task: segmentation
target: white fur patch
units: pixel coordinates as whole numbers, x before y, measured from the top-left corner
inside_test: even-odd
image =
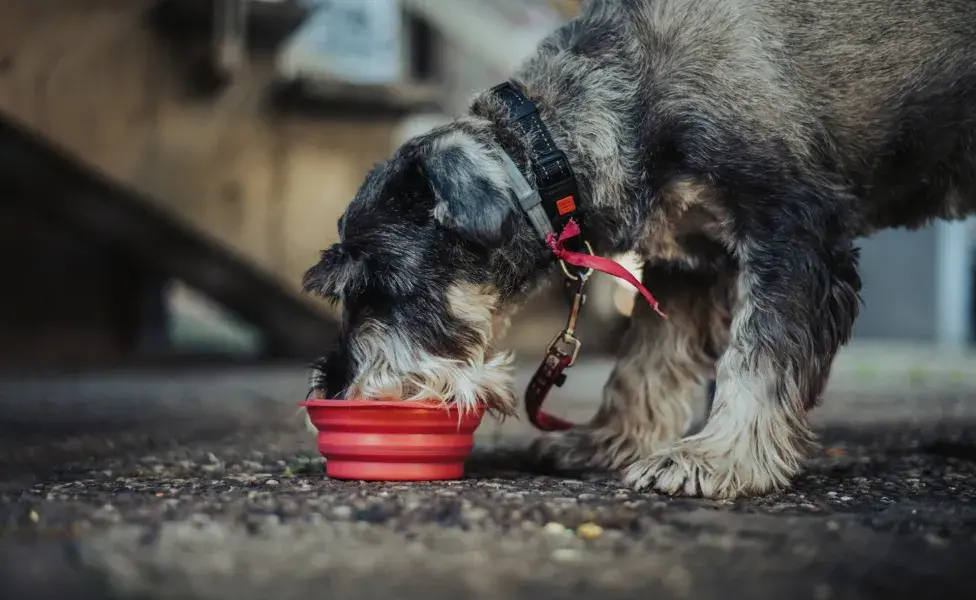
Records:
[[[502,414],[513,414],[515,405],[511,364],[514,357],[508,352],[495,352],[491,350],[494,296],[487,288],[455,287],[448,294],[451,311],[479,332],[481,342],[464,357],[443,357],[433,355],[406,340],[399,332],[391,331],[375,323],[354,338],[350,350],[354,361],[359,367],[359,373],[348,390],[347,397],[400,398],[407,400],[433,399],[458,405],[463,412],[483,402],[488,404],[490,409]]]
[[[625,482],[640,489],[650,487],[669,494],[701,495],[712,498],[729,498],[747,494],[758,494],[788,486],[791,479],[800,469],[805,444],[813,441],[793,374],[781,372],[749,337],[749,324],[754,308],[749,299],[748,276],[740,276],[740,303],[732,324],[732,341],[718,363],[715,400],[710,418],[701,432],[683,439],[673,447],[659,452],[627,468],[624,473]]]

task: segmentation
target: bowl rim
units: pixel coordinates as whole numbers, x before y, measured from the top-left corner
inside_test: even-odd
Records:
[[[440,410],[459,410],[456,405],[435,400],[346,400],[320,399],[318,400],[307,400],[299,402],[299,406],[310,408],[378,408]],[[485,409],[487,405],[480,402],[475,408]]]

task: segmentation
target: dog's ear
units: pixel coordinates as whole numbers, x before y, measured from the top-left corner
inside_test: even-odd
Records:
[[[357,284],[365,275],[365,265],[363,261],[353,257],[337,242],[328,249],[321,252],[320,260],[305,273],[303,279],[303,292],[312,293],[325,298],[337,299],[342,292]]]
[[[462,134],[456,134],[445,140],[438,140],[430,149],[425,160],[427,177],[435,197],[434,218],[443,225],[455,231],[464,237],[490,247],[499,245],[514,233],[514,225],[517,214],[510,184],[500,158],[474,140]]]

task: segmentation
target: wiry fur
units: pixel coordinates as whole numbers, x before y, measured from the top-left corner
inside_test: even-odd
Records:
[[[787,485],[813,440],[806,414],[818,401],[838,347],[848,340],[860,306],[856,238],[890,226],[919,226],[934,218],[961,218],[976,211],[976,1],[967,0],[592,0],[582,3],[581,15],[550,35],[513,79],[537,104],[556,144],[569,155],[579,186],[590,238],[599,253],[637,251],[645,261],[645,281],[662,299],[669,321],[636,309],[626,344],[594,422],[577,431],[543,437],[534,448],[556,466],[624,468],[626,480],[639,488],[720,497],[760,493]],[[475,99],[470,116],[404,144],[390,161],[373,172],[345,214],[341,242],[309,273],[308,289],[344,299],[346,336],[312,386],[345,392],[353,382],[406,380],[415,371],[427,382],[477,378],[451,371],[455,364],[493,364],[495,327],[553,268],[550,255],[516,207],[498,157],[506,151],[533,184],[529,144],[491,94]],[[714,371],[718,386],[711,418],[700,432],[685,437],[686,407]],[[479,396],[510,412],[511,396],[500,399],[490,386]],[[433,386],[442,394],[470,389],[466,384]],[[379,362],[387,366],[382,376],[368,372]]]
[[[653,285],[658,300],[670,307],[666,325],[647,304],[636,303],[629,329],[624,338],[617,363],[604,390],[604,402],[591,423],[568,432],[543,435],[534,443],[534,454],[545,458],[551,467],[564,470],[619,469],[662,448],[685,433],[692,424],[693,409],[704,397],[705,383],[715,376],[715,363],[728,342],[729,324],[730,278],[723,274],[695,273],[665,266],[649,266],[644,269],[642,278],[645,285]]]
[[[323,253],[320,261],[305,274],[305,290],[343,302],[343,341],[330,355],[314,364],[310,385],[312,394],[321,397],[438,399],[469,407],[481,402],[500,415],[514,412],[509,353],[499,351],[494,344],[503,333],[518,298],[526,296],[538,283],[531,272],[544,271],[548,261],[538,254],[511,197],[510,182],[500,164],[500,149],[488,121],[467,118],[406,143],[390,161],[374,168],[339,223],[341,241]],[[502,251],[498,248],[504,241],[511,245]]]

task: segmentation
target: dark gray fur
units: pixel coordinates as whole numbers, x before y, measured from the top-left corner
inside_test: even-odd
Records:
[[[556,142],[573,162],[594,244],[600,254],[637,250],[646,261],[645,280],[652,291],[661,291],[668,322],[639,309],[598,416],[578,432],[541,437],[534,451],[560,468],[624,468],[627,482],[668,492],[722,497],[762,492],[786,485],[813,439],[805,413],[819,400],[837,348],[848,340],[860,306],[856,238],[890,226],[920,227],[934,218],[962,218],[976,210],[976,0],[595,0],[583,3],[580,16],[550,35],[514,79],[537,104]],[[308,274],[309,289],[354,301],[346,322],[347,343],[369,318],[401,330],[417,347],[441,356],[463,356],[475,335],[453,315],[445,299],[451,285],[486,286],[498,294],[490,310],[505,313],[552,272],[550,256],[517,209],[498,161],[498,151],[507,151],[532,183],[527,147],[493,97],[483,94],[473,102],[471,116],[407,143],[369,178],[345,215],[341,256],[359,253],[356,264],[330,253]],[[688,423],[682,409],[712,375],[719,381],[712,417],[701,433],[679,440]],[[364,368],[339,357],[332,383],[320,379],[316,386],[342,390]]]

